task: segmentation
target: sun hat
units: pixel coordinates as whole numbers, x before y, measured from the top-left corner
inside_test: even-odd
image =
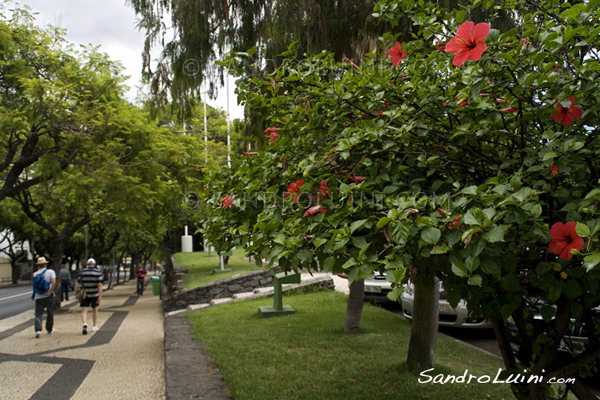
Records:
[[[94,265],[96,264],[96,260],[93,258],[89,258],[86,264],[87,265],[94,264]]]
[[[36,262],[36,266],[37,265],[47,264],[48,262],[45,257],[39,257]]]

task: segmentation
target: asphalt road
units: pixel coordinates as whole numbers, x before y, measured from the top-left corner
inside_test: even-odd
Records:
[[[0,320],[14,316],[30,310],[33,312],[34,308],[34,304],[31,298],[32,290],[32,283],[25,283],[27,284],[9,285],[0,286]],[[74,291],[69,291],[69,299],[74,298]],[[121,282],[125,277],[125,273],[121,271]],[[116,273],[112,280],[116,281]]]
[[[31,298],[32,290],[31,284],[22,284],[20,285],[0,287],[0,320],[14,316],[30,310],[34,310],[34,304]]]

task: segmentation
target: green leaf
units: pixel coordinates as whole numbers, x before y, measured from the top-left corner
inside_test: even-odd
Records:
[[[458,262],[453,263],[451,268],[454,274],[460,277],[464,277],[468,276],[468,272],[469,272],[463,262],[458,261]]]
[[[508,225],[498,225],[489,230],[483,235],[483,239],[490,243],[503,242],[504,240],[504,236],[509,227]]]
[[[481,222],[479,218],[476,218],[479,216],[475,216],[473,212],[473,210],[469,210],[464,217],[464,223],[471,225],[481,225]]]
[[[326,258],[324,262],[322,267],[325,272],[332,272],[333,268],[335,264],[335,257],[331,256],[327,258]]]
[[[576,225],[576,232],[578,236],[582,238],[589,237],[590,235],[590,229],[586,224],[579,222]]]
[[[401,222],[390,222],[390,235],[393,241],[398,244],[402,245],[406,244],[406,242],[409,236],[410,230],[410,226],[408,222],[403,221]]]
[[[437,246],[432,249],[431,254],[445,254],[448,252],[448,248],[446,244],[444,242],[441,246]]]
[[[425,243],[431,244],[435,245],[439,240],[441,236],[441,232],[439,229],[432,227],[428,227],[422,231],[421,238]]]
[[[467,15],[467,10],[457,10],[455,14],[455,18],[457,23],[461,24],[466,21]]]
[[[316,249],[323,245],[323,244],[327,243],[327,240],[323,238],[318,238],[314,240],[313,243],[314,248]]]
[[[473,84],[470,89],[471,89],[471,99],[473,102],[477,101],[477,100],[485,82],[486,81],[482,78],[478,78]]]
[[[386,280],[392,283],[398,284],[404,279],[406,272],[406,268],[402,267],[402,268],[390,270],[387,270],[386,275]]]
[[[308,250],[304,249],[298,251],[296,257],[302,261],[311,261],[314,257],[314,253]]]
[[[479,257],[475,257],[469,256],[465,261],[465,265],[466,269],[470,272],[473,272],[478,269],[480,265],[480,261]]]
[[[532,189],[531,189],[527,187],[520,189],[519,191],[514,193],[513,196],[519,203],[521,203],[526,200],[526,199],[532,195]]]
[[[394,288],[393,287],[392,291],[388,292],[387,297],[392,301],[398,301],[398,300],[400,297],[404,288],[403,286],[398,286]]]
[[[369,220],[365,219],[362,219],[364,220],[359,220],[352,222],[351,226],[350,227],[350,233],[354,233],[355,231],[361,227]]]
[[[357,262],[354,258],[353,258],[349,258],[342,266],[342,268],[346,270],[351,268],[358,263]]]
[[[475,185],[464,188],[461,192],[462,194],[473,195],[477,195],[477,186],[473,186]]]
[[[543,318],[546,323],[550,322],[554,317],[556,312],[554,308],[550,306],[546,305],[540,309],[540,314]]]
[[[548,152],[542,157],[542,161],[545,161],[556,158],[558,155],[556,153],[552,152]]]
[[[569,279],[565,284],[563,287],[563,292],[567,298],[575,298],[582,295],[583,291],[581,287],[577,281],[573,279]]]
[[[481,287],[482,283],[482,277],[479,275],[474,275],[468,279],[468,284],[472,286],[477,286]]]
[[[377,226],[378,227],[376,228],[381,229],[387,225],[391,220],[389,217],[383,217],[378,221]]]
[[[462,239],[463,241],[467,239],[470,236],[483,230],[482,229],[481,227],[475,227],[465,231],[462,235]]]
[[[366,253],[371,244],[371,242],[369,242],[361,248],[359,253],[358,256],[358,260],[361,262],[363,262]]]
[[[600,252],[596,252],[591,254],[584,257],[584,264],[587,272],[588,272],[592,269],[598,264],[600,263]]]
[[[586,195],[585,199],[588,199],[592,197],[599,197],[600,199],[600,189],[595,189],[591,191]]]
[[[286,241],[285,235],[280,233],[281,234],[277,234],[274,238],[273,241],[276,243],[284,245]]]
[[[344,247],[347,243],[349,239],[344,237],[342,238],[335,237],[333,244],[333,251],[337,251]]]
[[[481,271],[487,274],[495,276],[499,276],[501,272],[501,270],[499,266],[494,260],[488,259],[483,259],[480,266]]]
[[[367,246],[367,243],[365,237],[361,236],[359,237],[352,237],[352,242],[355,248],[362,249]]]

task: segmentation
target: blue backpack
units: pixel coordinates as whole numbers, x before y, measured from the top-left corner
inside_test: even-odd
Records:
[[[45,274],[48,268],[44,268],[41,273],[34,277],[33,282],[33,286],[34,294],[42,294],[47,293],[50,287],[50,282],[47,282],[45,278]]]

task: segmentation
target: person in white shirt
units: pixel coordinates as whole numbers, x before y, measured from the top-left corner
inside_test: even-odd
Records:
[[[39,293],[34,290],[35,310],[35,320],[34,325],[36,338],[40,337],[42,330],[42,321],[44,309],[46,310],[47,314],[45,327],[48,334],[54,332],[53,326],[54,324],[53,314],[54,308],[54,290],[56,282],[56,274],[54,270],[47,268],[48,261],[43,257],[39,257],[36,263],[38,270],[33,274],[33,278],[41,274],[43,274],[45,281],[49,283],[49,287],[47,291],[43,293]]]

